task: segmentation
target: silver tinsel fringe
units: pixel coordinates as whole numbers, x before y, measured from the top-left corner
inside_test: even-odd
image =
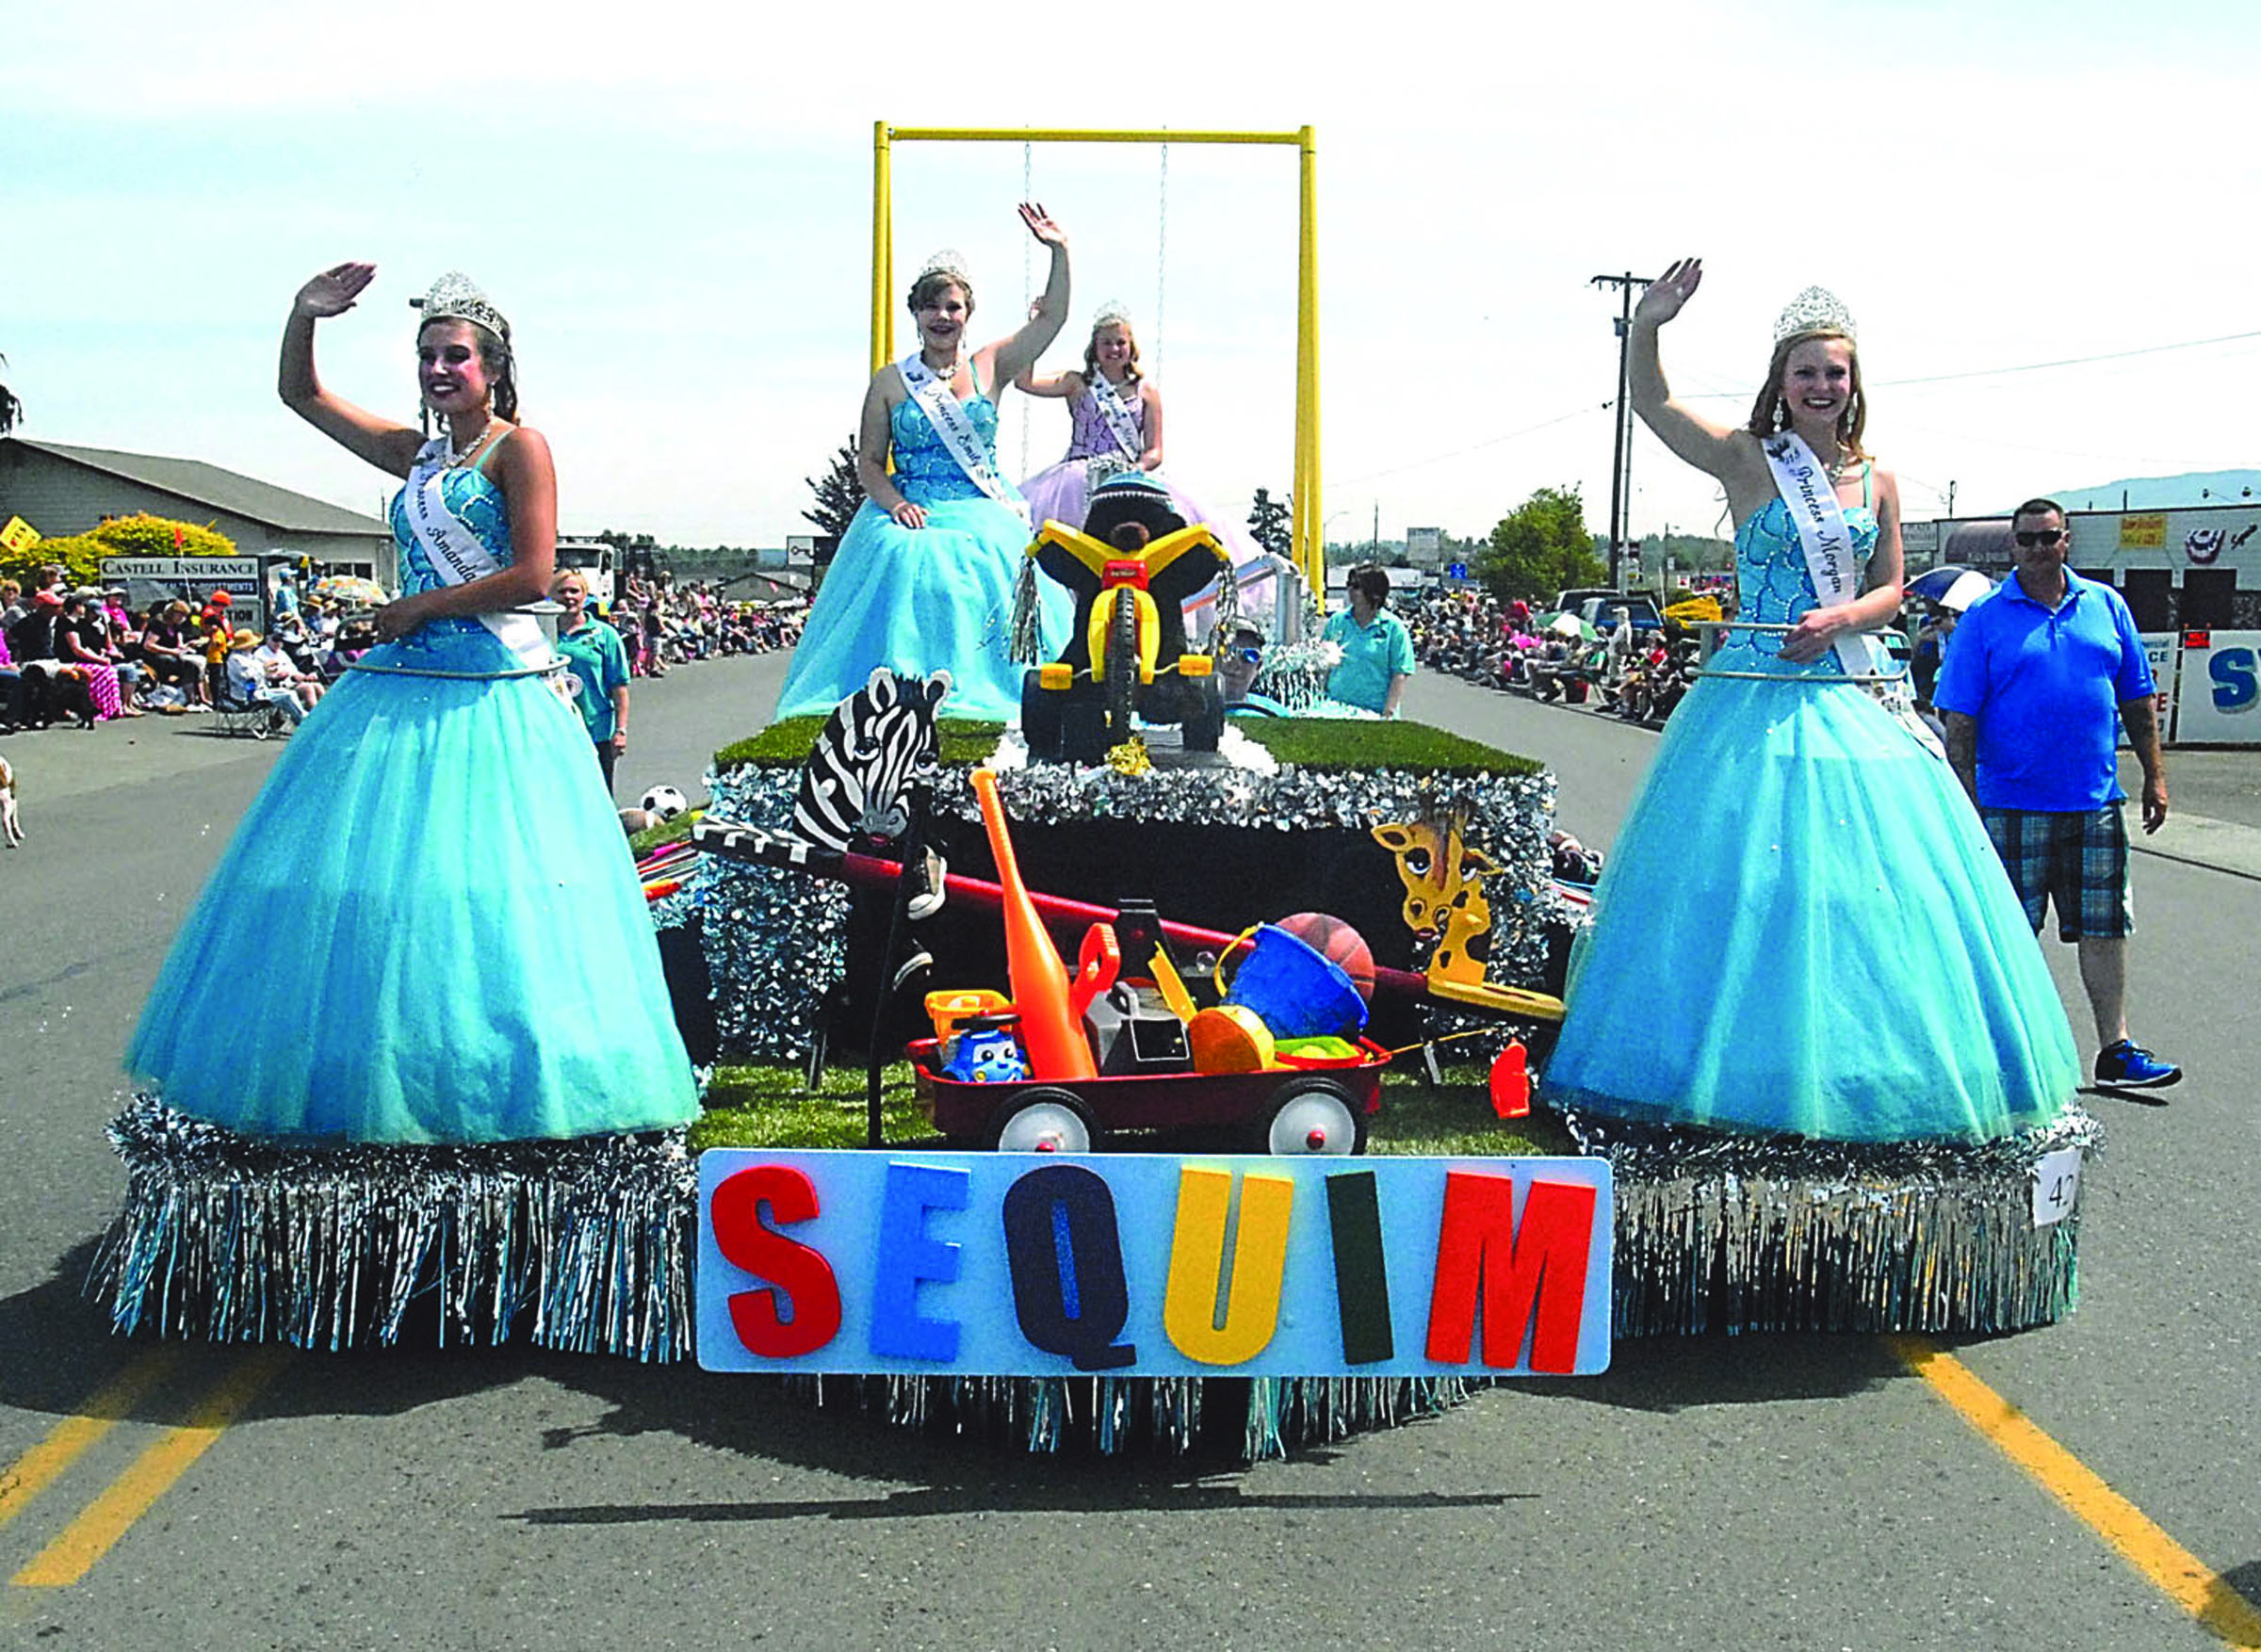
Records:
[[[278,1342],[330,1351],[399,1342],[413,1304],[429,1296],[436,1306],[438,1345],[500,1345],[521,1336],[538,1347],[668,1362],[690,1353],[695,1166],[680,1132],[556,1142],[421,1147],[293,1147],[245,1138],[137,1095],[107,1130],[129,1174],[125,1205],[97,1254],[86,1288],[103,1304],[115,1331],[232,1342]]]
[[[2077,1296],[2078,1207],[2053,1225],[2034,1226],[2031,1185],[2039,1159],[2052,1150],[2079,1148],[2086,1163],[2101,1150],[2102,1129],[2093,1116],[2074,1105],[2051,1125],[1989,1142],[1845,1143],[1629,1124],[1574,1112],[1565,1118],[1581,1150],[1609,1158],[1616,1175],[1615,1336],[1797,1330],[1986,1334],[2051,1323],[2072,1310]]]
[[[1563,912],[1553,889],[1548,836],[1555,794],[1553,774],[1432,774],[1403,770],[1327,771],[1289,768],[1270,776],[1238,769],[1156,769],[1141,776],[1045,764],[1000,771],[1000,793],[1014,822],[1041,826],[1104,819],[1204,824],[1243,831],[1309,829],[1366,830],[1386,821],[1465,815],[1467,835],[1502,868],[1484,883],[1493,919],[1488,974],[1505,983],[1530,984],[1545,972],[1547,925]],[[845,972],[846,887],[780,869],[702,856],[678,892],[654,910],[662,928],[699,915],[723,1046],[758,1060],[798,1063],[808,1049],[828,987]],[[714,814],[779,831],[789,828],[800,769],[745,766],[708,776]],[[935,814],[972,823],[980,818],[964,768],[952,768],[935,784]]]
[[[1311,711],[1324,699],[1326,683],[1341,656],[1340,646],[1316,640],[1315,628],[1312,640],[1293,644],[1276,644],[1265,649],[1264,656],[1251,688],[1298,714]]]
[[[846,925],[851,904],[848,887],[777,868],[701,854],[686,877],[683,888],[654,910],[660,928],[680,927],[698,915],[722,1047],[752,1059],[796,1065],[804,1060],[820,1024],[824,994],[846,969]],[[730,819],[788,830],[801,769],[745,765],[708,775],[711,813]]]

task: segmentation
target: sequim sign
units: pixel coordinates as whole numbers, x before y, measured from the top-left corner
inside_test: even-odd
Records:
[[[700,1365],[717,1370],[958,1375],[1483,1376],[1600,1373],[1609,1363],[1614,1188],[1606,1162],[1582,1158],[1256,1158],[712,1149],[700,1156],[696,1341]]]

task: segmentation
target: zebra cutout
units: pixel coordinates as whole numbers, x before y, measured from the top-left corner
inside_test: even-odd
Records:
[[[911,825],[906,798],[911,786],[930,784],[939,775],[937,708],[952,686],[949,672],[939,670],[921,679],[880,667],[872,672],[865,686],[840,704],[823,724],[805,769],[793,810],[794,832],[805,841],[838,851],[846,851],[855,839],[899,838]]]

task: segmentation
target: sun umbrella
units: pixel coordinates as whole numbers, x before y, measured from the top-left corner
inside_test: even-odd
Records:
[[[1986,575],[1974,571],[1966,573],[1950,586],[1940,601],[1942,607],[1960,614],[1993,589],[1993,583]]]
[[[1973,571],[1958,565],[1945,565],[1933,568],[1907,582],[1906,594],[1935,604],[1944,603],[1947,592],[1960,580],[1972,575]]]
[[[388,593],[375,581],[356,575],[333,575],[318,579],[311,588],[311,594],[323,600],[356,607],[375,607],[389,601]]]
[[[1575,613],[1565,611],[1555,615],[1546,623],[1546,629],[1568,640],[1591,640],[1600,634]]]

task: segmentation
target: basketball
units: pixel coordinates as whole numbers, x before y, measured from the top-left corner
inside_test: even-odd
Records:
[[[1277,927],[1299,939],[1344,971],[1363,1000],[1371,1002],[1375,982],[1375,967],[1371,949],[1357,930],[1347,923],[1327,914],[1299,913],[1277,920]]]

